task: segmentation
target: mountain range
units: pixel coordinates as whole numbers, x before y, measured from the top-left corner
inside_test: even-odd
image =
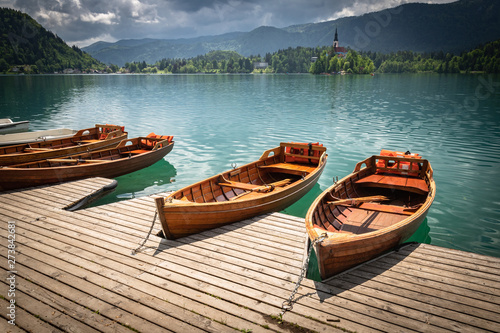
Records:
[[[332,45],[336,28],[338,32],[340,46],[362,51],[373,51],[387,53],[405,50],[417,52],[428,52],[441,51],[453,53],[459,53],[500,38],[500,0],[461,0],[456,2],[445,4],[432,4],[412,3],[381,11],[354,17],[347,17],[325,22],[296,25],[284,28],[278,28],[266,26],[259,27],[249,32],[236,32],[213,36],[182,39],[130,39],[120,40],[114,43],[98,42],[81,49],[104,63],[122,66],[127,62],[142,62],[153,63],[164,58],[190,58],[216,50],[231,50],[247,57],[251,55],[263,55],[282,49],[292,48],[300,46],[309,47]]]

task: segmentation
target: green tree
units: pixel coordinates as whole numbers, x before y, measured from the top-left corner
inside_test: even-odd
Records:
[[[6,60],[2,58],[0,60],[0,72],[4,72],[8,71],[10,67]]]

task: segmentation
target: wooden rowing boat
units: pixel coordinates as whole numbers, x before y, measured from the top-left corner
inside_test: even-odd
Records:
[[[325,166],[327,159],[326,148],[321,145],[289,143],[281,143],[279,147],[265,151],[258,160],[211,177],[176,191],[166,198],[156,198],[156,205],[164,236],[169,239],[175,239],[266,213],[281,210],[298,200],[304,195],[315,185]]]
[[[43,141],[18,145],[0,147],[0,165],[11,165],[29,162],[44,159],[61,157],[105,148],[110,146],[114,146],[127,137],[127,134],[122,126],[108,125],[96,125],[92,128],[82,129],[70,137]]]
[[[0,191],[57,183],[93,177],[99,177],[112,178],[139,170],[155,163],[160,160],[173,149],[174,143],[171,137],[141,137],[122,140],[116,147],[60,158],[54,158],[16,165],[0,167]]]
[[[418,228],[425,217],[435,197],[436,188],[430,163],[416,154],[407,155],[397,152],[383,151],[384,155],[372,156],[358,163],[352,173],[335,183],[317,198],[308,210],[305,221],[309,238],[313,242],[321,278],[325,279],[378,256],[407,240]],[[318,237],[325,236],[321,242]]]
[[[61,128],[57,129],[54,129],[37,131],[17,133],[5,134],[0,135],[0,146],[4,146],[25,144],[34,142],[51,140],[70,137],[74,135],[78,131],[74,130],[65,128]]]
[[[19,132],[26,131],[29,129],[29,121],[25,121],[13,122],[11,119],[7,118],[2,118],[4,119],[0,119],[0,133],[2,134]]]

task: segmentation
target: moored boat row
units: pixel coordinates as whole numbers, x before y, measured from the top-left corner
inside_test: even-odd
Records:
[[[315,199],[308,211],[305,220],[307,232],[315,250],[321,277],[325,279],[382,254],[408,239],[418,228],[424,219],[434,199],[436,188],[430,163],[417,154],[388,151],[383,150],[380,155],[374,155],[358,163],[352,173],[334,184]],[[326,165],[327,159],[326,148],[322,144],[283,142],[278,147],[266,150],[258,160],[218,174],[178,190],[168,196],[156,198],[156,208],[164,236],[168,239],[175,239],[266,213],[283,210],[304,196],[316,184]],[[112,125],[96,125],[95,127],[81,130],[69,137],[0,148],[0,191],[61,182],[91,177],[103,177],[112,178],[141,169],[157,162],[173,149],[174,142],[172,136],[159,136],[152,133],[148,136],[128,139],[123,127]]]
[[[434,199],[436,188],[430,163],[417,154],[387,151],[383,150],[380,155],[374,155],[358,163],[352,173],[334,184],[317,197],[309,209],[305,218],[307,231],[315,250],[321,278],[325,279],[376,257],[406,241],[421,225]],[[325,147],[309,144],[281,143],[279,147],[268,150],[256,161],[235,169],[224,172],[176,191],[167,197],[156,198],[157,211],[164,236],[168,239],[175,239],[269,212],[281,210],[298,200],[314,186],[325,167],[327,156]]]
[[[112,178],[139,170],[155,163],[160,160],[173,149],[174,143],[171,137],[141,137],[123,140],[115,147],[67,156],[63,158],[52,158],[21,164],[0,167],[0,191],[57,183],[91,177],[101,177]]]

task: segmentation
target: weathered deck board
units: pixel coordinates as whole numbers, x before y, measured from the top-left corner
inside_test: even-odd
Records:
[[[110,183],[107,179],[91,179],[54,186],[0,194],[0,222],[16,221],[16,326],[7,324],[6,310],[0,316],[5,319],[0,326],[15,332],[38,331],[127,332],[131,329],[150,332],[241,331],[263,332],[288,330],[276,320],[283,301],[288,298],[300,274],[306,237],[303,219],[276,213],[258,217],[174,241],[167,241],[155,235],[161,230],[158,220],[144,250],[134,255],[130,254],[144,239],[153,221],[155,205],[151,197],[139,198],[73,212],[66,211],[62,208]],[[500,259],[420,244],[406,246],[400,250],[358,267],[324,283],[304,280],[298,291],[293,309],[282,317],[286,321],[315,332],[329,332],[341,329],[360,332],[389,331],[475,332],[480,331],[500,331]],[[0,276],[7,277],[8,228],[1,228],[0,257],[3,263]],[[7,306],[7,281],[3,278],[0,291],[2,308]]]

